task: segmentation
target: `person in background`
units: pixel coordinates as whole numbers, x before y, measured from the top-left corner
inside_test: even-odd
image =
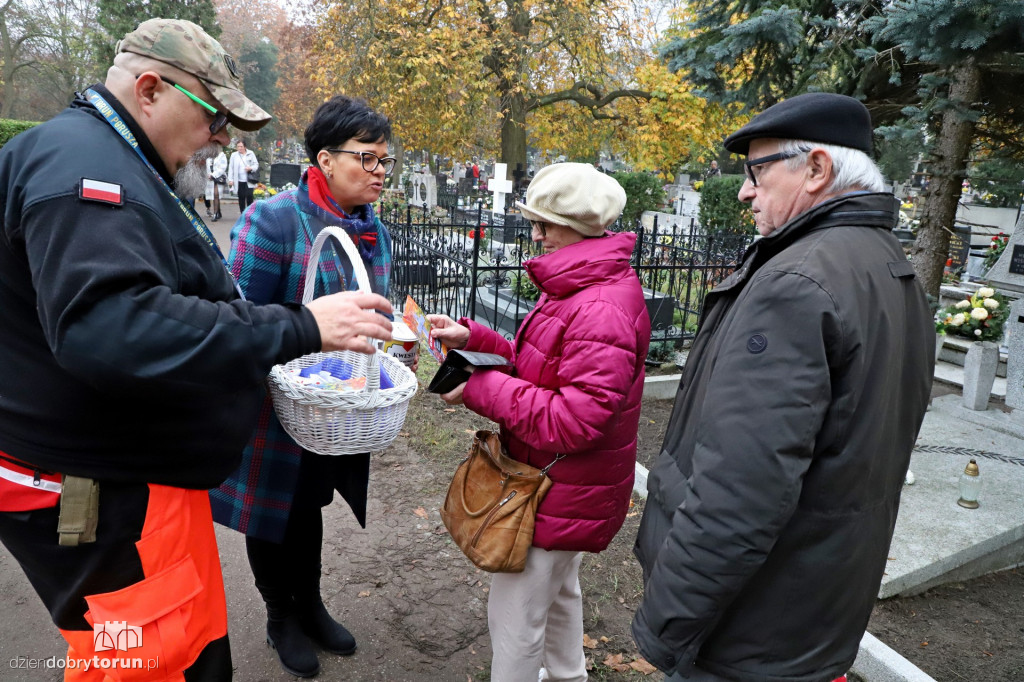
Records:
[[[718,165],[717,160],[712,160],[709,167],[705,172],[705,180],[716,177],[722,177],[722,172]]]
[[[301,678],[316,675],[321,667],[314,644],[334,654],[349,655],[357,649],[354,637],[328,614],[320,593],[323,524],[321,508],[331,503],[336,489],[348,503],[360,525],[365,527],[370,455],[325,456],[306,451],[289,436],[278,421],[269,397],[264,396],[261,412],[239,468],[211,495],[214,520],[245,534],[248,561],[267,610],[267,639],[286,671]],[[229,264],[246,298],[256,303],[298,303],[302,300],[309,253],[316,236],[325,226],[339,226],[353,239],[370,278],[370,289],[383,297],[388,295],[392,252],[390,235],[372,208],[397,160],[387,154],[392,129],[388,120],[362,100],[339,95],[319,106],[305,132],[305,147],[314,164],[303,174],[298,187],[252,205],[239,219],[232,230]],[[358,285],[343,251],[336,256],[326,249],[321,256],[314,295],[357,289]]]
[[[259,388],[273,365],[319,350],[375,351],[362,337],[390,333],[390,322],[372,309],[391,310],[383,296],[342,293],[301,306],[257,305],[241,298],[210,231],[185,201],[203,192],[206,160],[228,142],[227,123],[247,132],[264,126],[271,117],[243,95],[233,58],[195,23],[153,18],[119,40],[105,83],[92,85],[58,116],[14,137],[0,151],[0,540],[18,562],[68,643],[66,681],[97,682],[114,679],[227,681],[232,675],[224,588],[207,492],[235,469],[259,407]],[[103,645],[130,642],[128,649]]]
[[[499,424],[501,439],[512,458],[547,471],[554,484],[538,508],[533,541],[523,573],[494,573],[488,603],[488,621],[493,651],[490,675],[493,682],[535,682],[539,679],[585,682],[588,678],[583,647],[582,600],[578,576],[582,553],[604,551],[623,523],[629,506],[634,475],[638,420],[651,327],[640,283],[630,264],[637,235],[605,231],[622,212],[627,197],[618,182],[587,164],[561,163],[542,168],[529,187],[525,204],[516,204],[532,225],[532,240],[540,244],[544,254],[524,263],[527,273],[542,294],[513,343],[494,331],[464,317],[457,323],[444,315],[430,315],[431,335],[452,348],[500,354],[513,362],[513,372],[474,370],[468,381],[441,397],[449,404],[462,404]]]
[[[893,233],[900,203],[884,187],[881,174],[871,159],[872,129],[869,111],[854,98],[825,93],[800,95],[768,108],[725,140],[727,151],[747,157],[739,200],[750,203],[760,239],[750,247],[735,272],[707,295],[699,329],[685,366],[660,456],[649,471],[647,500],[634,549],[646,578],[644,594],[632,625],[633,636],[643,657],[667,674],[667,681],[825,681],[844,675],[854,661],[882,579],[910,456],[928,403],[934,363],[934,326],[925,294]]]
[[[239,210],[240,214],[244,213],[247,207],[253,203],[254,199],[252,190],[258,182],[249,180],[249,173],[257,171],[260,165],[254,153],[248,149],[245,140],[239,139],[235,145],[236,152],[231,155],[227,175],[228,189],[236,192]]]
[[[226,184],[227,158],[222,148],[216,156],[206,160],[207,180],[204,196],[206,208],[206,217],[215,222],[222,218],[220,199],[220,186]]]

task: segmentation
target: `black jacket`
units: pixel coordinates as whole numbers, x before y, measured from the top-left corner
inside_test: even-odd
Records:
[[[813,208],[750,247],[739,269],[708,295],[700,330],[688,358],[661,454],[650,471],[648,499],[635,548],[645,573],[646,591],[633,623],[633,634],[643,655],[658,668],[686,673],[694,664],[730,680],[816,682],[837,678],[852,665],[879,588],[896,519],[902,484],[929,396],[934,358],[934,328],[925,295],[893,234],[897,205],[892,195],[860,193],[841,196]]]
[[[313,315],[299,306],[257,306],[240,300],[221,260],[144,163],[89,103],[80,99],[54,119],[16,136],[0,153],[0,452],[47,470],[108,480],[139,481],[193,488],[215,487],[236,465],[253,425],[259,401],[258,387],[273,365],[320,348],[320,337]],[[95,88],[118,109],[150,161],[166,180],[172,181],[141,129],[101,85]],[[80,198],[84,178],[118,185],[124,201],[119,205]]]

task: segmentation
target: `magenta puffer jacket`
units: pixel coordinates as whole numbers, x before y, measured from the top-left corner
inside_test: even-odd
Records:
[[[472,331],[466,350],[498,353],[512,360],[515,370],[510,374],[495,370],[475,371],[464,388],[463,399],[469,409],[498,423],[511,457],[542,469],[560,454],[566,455],[548,471],[554,484],[538,509],[533,545],[542,549],[597,552],[605,549],[622,524],[627,512],[634,478],[637,432],[651,324],[639,281],[629,262],[637,235],[630,233],[608,234],[604,237],[584,240],[528,261],[524,267],[543,294],[522,325],[513,344],[491,329],[465,319],[459,321]]]

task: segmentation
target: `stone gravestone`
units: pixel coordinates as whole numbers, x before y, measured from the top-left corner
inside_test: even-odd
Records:
[[[949,243],[949,257],[952,261],[950,268],[953,272],[963,270],[966,266],[970,248],[971,233],[970,228],[962,226],[954,226],[954,230]]]
[[[988,280],[995,287],[1011,291],[1024,292],[1024,225],[1024,220],[1019,220],[1002,255],[988,273]]]
[[[1012,302],[1010,309],[1010,316],[1007,322],[1008,342],[1006,405],[1015,409],[1024,409],[1024,298]]]
[[[412,201],[413,205],[422,207],[425,204],[427,208],[433,208],[437,203],[437,182],[434,175],[427,173],[419,173],[412,176],[413,192],[413,196]]]
[[[963,405],[969,409],[977,411],[982,411],[986,410],[998,367],[999,355],[998,344],[988,341],[979,341],[971,344],[966,356],[964,366],[963,393]]]
[[[513,185],[512,181],[506,178],[507,164],[503,163],[495,163],[495,169],[494,176],[489,182],[488,186],[492,193],[493,198],[492,211],[495,215],[505,213],[505,197],[513,191]]]
[[[290,183],[291,184],[297,186],[301,178],[301,166],[298,164],[284,163],[273,163],[270,167],[270,177],[269,182],[272,187],[278,188]]]

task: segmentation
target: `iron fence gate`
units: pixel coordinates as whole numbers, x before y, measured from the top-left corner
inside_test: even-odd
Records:
[[[464,316],[484,323],[511,339],[535,302],[527,297],[531,288],[523,267],[523,261],[541,252],[532,243],[529,223],[516,213],[494,216],[478,207],[469,209],[452,206],[423,209],[408,207],[383,209],[381,217],[393,236],[392,300],[399,307],[409,295],[427,312],[446,314],[455,319]],[[732,271],[753,239],[753,234],[702,234],[691,221],[690,225],[645,228],[637,225],[637,242],[631,262],[643,287],[652,325],[652,359],[667,356],[695,334],[705,294]],[[623,229],[616,223],[612,231]]]

